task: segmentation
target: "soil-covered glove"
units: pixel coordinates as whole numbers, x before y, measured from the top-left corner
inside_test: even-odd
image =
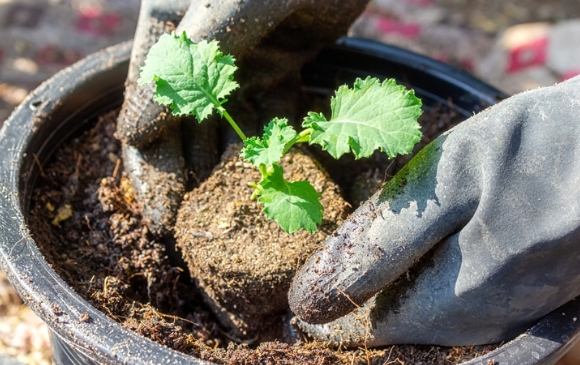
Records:
[[[490,343],[509,339],[521,333],[541,317],[580,294],[580,76],[558,85],[518,94],[474,116],[441,136],[421,151],[383,188],[362,205],[300,270],[292,285],[289,295],[291,310],[299,317],[298,326],[317,339],[350,345],[422,344],[463,345]]]
[[[117,136],[123,143],[124,163],[145,217],[150,221],[149,227],[153,232],[162,233],[173,225],[175,214],[185,190],[184,158],[191,165],[194,179],[200,180],[206,177],[219,159],[218,151],[226,141],[220,140],[215,123],[198,124],[192,117],[179,119],[170,115],[167,109],[152,101],[154,85],[137,86],[139,70],[149,49],[163,33],[173,30],[184,31],[195,41],[216,39],[220,41],[220,48],[224,53],[235,55],[239,69],[235,78],[242,87],[233,93],[228,104],[228,111],[248,117],[240,121],[241,127],[248,135],[255,135],[262,125],[275,116],[291,116],[301,111],[299,72],[303,64],[313,57],[321,48],[345,34],[349,26],[362,11],[368,0],[340,1],[285,0],[270,2],[251,0],[209,0],[205,1],[183,0],[143,0],[141,8],[126,87],[125,100],[118,122]],[[182,134],[187,136],[187,142],[182,144]],[[221,134],[227,141],[229,131]]]

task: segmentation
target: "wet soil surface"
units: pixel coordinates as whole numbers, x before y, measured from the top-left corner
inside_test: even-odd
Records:
[[[185,269],[169,259],[166,244],[153,238],[142,219],[120,159],[120,146],[114,136],[117,111],[113,111],[101,117],[93,128],[62,146],[42,173],[42,184],[35,190],[29,221],[41,251],[56,272],[82,297],[125,327],[175,350],[221,364],[401,364],[454,364],[471,359],[495,349],[494,345],[451,348],[432,346],[393,346],[377,349],[333,349],[316,342],[303,341],[292,345],[281,341],[244,343],[227,327],[220,323]],[[422,119],[432,129],[425,142],[457,121],[448,113],[435,112],[432,123]],[[381,184],[386,172],[377,168],[369,170],[368,176],[376,175],[377,185]],[[321,241],[315,238],[304,252],[311,250]],[[243,200],[236,194],[231,204]],[[240,162],[229,160],[222,167]],[[288,270],[298,269],[292,263]],[[392,166],[403,162],[388,163]],[[225,222],[232,227],[232,220]],[[212,236],[221,234],[213,231]]]

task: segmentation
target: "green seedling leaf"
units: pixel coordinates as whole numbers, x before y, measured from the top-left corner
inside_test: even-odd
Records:
[[[287,143],[294,139],[297,135],[296,131],[289,125],[287,119],[274,118],[264,129],[264,133],[262,137],[255,137],[249,138],[244,141],[244,148],[240,151],[240,156],[254,165],[258,167],[262,164],[269,166],[279,162],[284,154]]]
[[[151,47],[144,65],[141,69],[141,74],[138,83],[142,84],[154,81],[157,87],[154,100],[160,103],[171,107],[173,114],[180,115],[193,114],[200,123],[216,108],[218,112],[223,113],[222,103],[226,101],[225,97],[239,86],[233,79],[233,73],[237,68],[234,64],[234,58],[230,55],[223,55],[219,48],[217,41],[195,43],[188,38],[185,32],[179,34],[163,34],[157,43]]]
[[[352,150],[356,158],[368,157],[377,149],[384,151],[391,159],[400,154],[408,154],[412,152],[413,146],[421,139],[420,125],[416,122],[422,112],[420,99],[415,96],[413,91],[399,85],[392,79],[381,82],[375,78],[368,77],[364,80],[356,79],[352,90],[345,86],[340,87],[331,101],[332,116],[329,121],[321,114],[310,112],[304,120],[303,127],[312,129],[310,143],[318,143],[336,159]]]
[[[262,189],[260,189],[258,202],[264,206],[264,211],[267,218],[275,220],[285,232],[292,233],[300,229],[304,229],[311,233],[317,229],[317,225],[322,221],[323,213],[323,207],[319,201],[320,195],[309,182],[305,181],[290,182],[285,180],[283,176],[283,169],[275,163],[272,172],[259,183]]]

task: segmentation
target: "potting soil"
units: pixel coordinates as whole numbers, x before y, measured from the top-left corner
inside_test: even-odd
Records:
[[[448,348],[437,346],[392,346],[376,349],[359,348],[355,349],[332,348],[306,338],[295,344],[284,343],[284,336],[274,334],[276,340],[268,342],[243,341],[221,324],[204,301],[185,268],[172,256],[165,245],[171,242],[156,239],[149,233],[134,199],[131,186],[123,171],[119,144],[114,136],[117,111],[112,111],[100,117],[95,126],[62,146],[54,156],[51,163],[42,170],[42,179],[33,196],[30,215],[30,226],[41,251],[56,272],[80,295],[97,308],[128,329],[177,351],[220,364],[426,364],[455,364],[475,358],[492,350],[496,345]],[[457,118],[442,107],[422,117],[424,144],[457,122]],[[372,177],[367,191],[371,192],[393,173],[393,169],[405,163],[403,159],[382,167],[376,166],[365,175]],[[66,315],[60,310],[54,315]],[[90,324],[91,318],[84,318]]]

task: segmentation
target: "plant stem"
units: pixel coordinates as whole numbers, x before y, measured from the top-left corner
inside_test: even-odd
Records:
[[[251,195],[250,200],[255,200],[260,193],[262,188],[259,184],[252,182],[248,182],[248,186],[249,186],[255,189],[254,190]]]
[[[297,139],[295,143],[309,142],[310,140],[310,136],[312,132],[312,129],[310,128],[304,130],[298,134]]]
[[[258,168],[262,176],[262,178],[266,178],[269,174],[267,170],[267,166],[262,164],[258,167]]]
[[[310,140],[310,136],[312,132],[312,128],[309,128],[302,131],[295,137],[286,144],[283,153],[284,155],[294,144],[298,143],[309,142]]]
[[[226,119],[238,135],[241,139],[243,141],[245,141],[247,138],[245,134],[242,131],[237,124],[225,109],[222,109],[222,114]]]

